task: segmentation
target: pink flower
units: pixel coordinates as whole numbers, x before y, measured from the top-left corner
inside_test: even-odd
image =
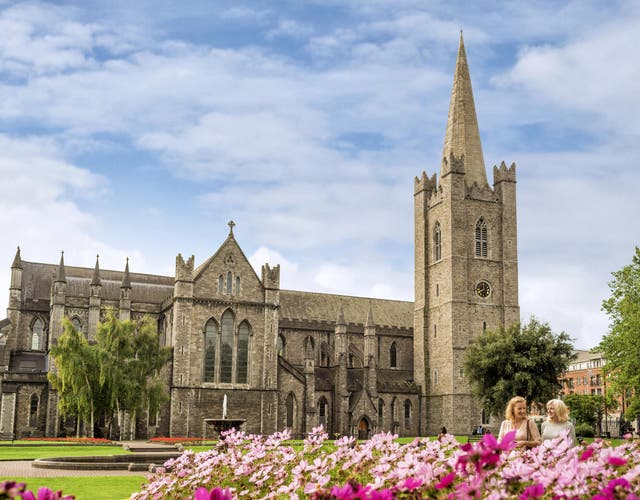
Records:
[[[608,463],[613,466],[616,467],[624,465],[628,462],[628,460],[624,458],[615,456],[610,456],[608,459]]]
[[[219,487],[215,487],[209,492],[205,487],[201,487],[196,489],[195,494],[194,492],[193,500],[232,500],[233,498],[231,491],[228,489],[222,489]]]
[[[435,488],[439,490],[444,489],[451,485],[454,481],[456,477],[456,476],[455,472],[451,472],[443,478],[442,479],[439,483],[435,485]]]
[[[545,487],[541,484],[534,484],[536,485],[531,485],[527,487],[519,497],[519,500],[526,500],[532,498],[539,498],[543,496],[545,492]]]
[[[399,484],[399,489],[405,489],[411,491],[421,486],[423,482],[422,479],[420,479],[413,477],[407,477],[404,481]]]
[[[75,497],[72,495],[63,495],[61,490],[54,492],[50,488],[44,487],[40,487],[37,492],[37,498],[31,491],[27,491],[22,494],[22,499],[25,500],[74,500]]]
[[[579,460],[581,461],[585,461],[589,459],[593,454],[594,453],[594,449],[591,447],[587,447],[582,453],[580,456]]]

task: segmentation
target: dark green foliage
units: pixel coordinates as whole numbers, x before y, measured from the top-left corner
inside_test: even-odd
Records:
[[[569,363],[574,357],[571,339],[566,333],[554,334],[548,324],[538,322],[534,317],[525,325],[515,324],[505,330],[488,331],[474,339],[465,355],[465,370],[475,393],[481,400],[486,411],[496,416],[501,416],[504,412],[507,402],[515,395],[523,396],[530,402],[534,401],[543,403],[557,396],[560,388],[558,378],[567,368]]]
[[[594,437],[595,433],[593,427],[588,424],[584,423],[575,426],[576,436],[585,437]]]
[[[610,329],[596,349],[604,356],[607,361],[603,370],[612,390],[616,394],[625,396],[625,400],[628,405],[625,409],[625,418],[630,419],[640,418],[640,249],[636,247],[632,262],[618,271],[612,273],[613,278],[609,285],[611,292],[611,297],[603,301],[603,309],[610,317]]]

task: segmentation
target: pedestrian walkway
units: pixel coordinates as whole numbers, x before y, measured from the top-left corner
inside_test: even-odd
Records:
[[[0,461],[0,479],[16,477],[32,477],[36,478],[47,477],[92,476],[117,476],[128,475],[145,477],[151,474],[145,470],[132,471],[126,470],[82,470],[60,469],[37,467],[32,466],[32,460],[20,460],[18,461]],[[167,451],[167,446],[163,444],[157,444],[146,441],[128,441],[122,442],[123,448],[131,450],[135,452],[140,451],[146,453],[152,453],[156,452],[161,453]],[[90,455],[89,447],[86,455]]]

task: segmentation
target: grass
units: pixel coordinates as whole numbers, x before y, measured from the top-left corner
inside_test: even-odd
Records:
[[[125,454],[130,454],[130,452],[126,451],[120,446],[91,446],[83,445],[71,446],[43,445],[41,446],[30,446],[26,447],[14,446],[0,446],[0,460],[30,460],[38,458],[64,457],[83,456],[103,456]]]
[[[117,500],[128,499],[132,493],[140,491],[141,485],[147,481],[144,476],[84,476],[80,477],[63,477],[41,478],[9,477],[4,479],[27,483],[27,489],[36,492],[38,488],[45,486],[55,491],[62,490],[63,494],[74,495],[76,500]]]

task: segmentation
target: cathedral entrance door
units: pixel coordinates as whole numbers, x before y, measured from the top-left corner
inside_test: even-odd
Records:
[[[358,439],[360,440],[364,440],[369,438],[370,436],[370,428],[368,420],[364,417],[362,418],[361,418],[358,424]]]

